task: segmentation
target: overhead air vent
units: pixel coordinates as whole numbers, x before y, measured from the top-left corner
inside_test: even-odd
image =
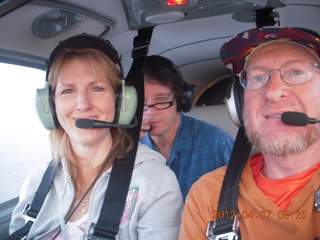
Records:
[[[66,37],[85,32],[88,33],[105,37],[111,33],[114,29],[114,22],[108,18],[101,14],[84,7],[69,4],[64,1],[55,1],[33,0],[31,3],[34,12],[39,12],[33,21],[32,26],[32,32],[37,38],[44,39],[48,39],[56,37],[60,35],[60,38],[65,39]]]
[[[61,10],[55,9],[57,10],[51,10],[44,13],[37,17],[33,22],[32,27],[32,31],[35,36],[42,39],[46,39],[54,37],[68,31],[73,28],[84,20],[86,18],[82,14],[70,12],[69,11]]]
[[[179,11],[172,11],[168,12],[164,12],[154,13],[147,15],[146,14],[145,21],[147,22],[156,24],[160,24],[174,22],[183,19],[184,15],[184,13]]]

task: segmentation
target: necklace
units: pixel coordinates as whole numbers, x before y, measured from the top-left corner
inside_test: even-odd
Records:
[[[90,195],[87,197],[81,202],[80,207],[80,212],[83,216],[84,215],[88,212],[89,206],[89,200],[91,197],[91,195]]]

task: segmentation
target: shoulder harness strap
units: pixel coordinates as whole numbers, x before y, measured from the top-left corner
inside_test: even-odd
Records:
[[[46,170],[41,181],[31,205],[29,204],[26,206],[24,212],[23,210],[23,215],[26,220],[26,222],[25,226],[19,229],[10,235],[7,239],[8,240],[13,240],[24,239],[27,235],[40,210],[47,195],[51,187],[55,173],[56,173],[60,163],[56,164],[52,161],[51,161]]]
[[[131,135],[134,141],[134,146],[126,159],[117,159],[121,161],[115,161],[112,169],[109,183],[99,218],[97,223],[95,226],[91,226],[93,229],[93,233],[89,235],[88,239],[104,239],[113,240],[117,238],[119,227],[127,196],[130,183],[135,160],[139,139],[141,124],[138,124],[139,125],[131,129],[127,130]],[[133,85],[137,90],[138,94],[138,106],[136,114],[138,121],[141,123],[143,114],[144,96],[144,84],[142,70],[143,65],[148,52],[148,49],[151,39],[153,28],[138,29],[138,36],[135,37],[134,42],[134,48],[132,52],[133,63],[127,76],[126,81],[128,85]]]
[[[249,156],[252,147],[247,137],[246,137],[244,128],[240,127],[238,131],[233,149],[231,154],[230,161],[227,168],[220,193],[220,195],[217,212],[223,214],[218,214],[224,217],[222,218],[218,217],[216,221],[212,221],[208,224],[207,233],[207,237],[212,240],[232,240],[241,239],[239,228],[239,219],[237,203],[238,198],[239,186],[240,179],[245,165]]]

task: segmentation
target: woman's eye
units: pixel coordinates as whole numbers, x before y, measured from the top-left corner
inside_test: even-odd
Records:
[[[73,90],[71,89],[66,89],[61,92],[63,94],[69,94],[73,92]]]
[[[94,87],[93,90],[95,92],[100,92],[104,91],[104,88],[100,87]]]

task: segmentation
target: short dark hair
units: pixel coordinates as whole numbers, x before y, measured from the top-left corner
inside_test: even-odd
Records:
[[[158,82],[161,84],[170,88],[177,93],[178,91],[179,93],[182,81],[182,78],[180,73],[175,66],[172,61],[164,57],[155,55],[152,55],[147,57],[144,63],[144,65],[142,69],[143,74],[153,78]]]

